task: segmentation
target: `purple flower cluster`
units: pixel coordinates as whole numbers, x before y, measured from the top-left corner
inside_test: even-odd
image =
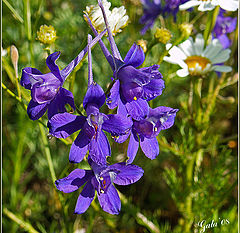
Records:
[[[170,15],[173,15],[175,22],[176,20],[176,16],[179,10],[179,6],[187,1],[188,0],[165,0],[165,3],[162,3],[161,0],[141,0],[143,7],[143,15],[140,20],[140,23],[145,25],[141,31],[141,34],[145,34],[147,30],[153,26],[155,21],[159,15],[164,15],[162,16],[166,17]]]
[[[220,39],[219,40],[223,47],[225,49],[230,47],[232,42],[231,41],[228,37],[228,34],[232,32],[236,29],[237,23],[237,17],[231,18],[233,17],[228,17],[224,16],[225,11],[221,9],[218,16],[217,17],[216,23],[212,33],[214,38]]]
[[[152,109],[147,102],[161,95],[165,86],[162,75],[158,70],[159,66],[155,65],[148,67],[138,68],[145,60],[144,52],[140,46],[133,44],[123,60],[111,33],[101,0],[99,0],[99,5],[102,11],[108,34],[112,53],[110,53],[101,39],[106,30],[98,35],[89,18],[84,15],[95,35],[94,39],[88,34],[88,46],[67,66],[61,71],[55,62],[59,58],[60,52],[53,53],[48,57],[46,62],[51,72],[44,74],[34,68],[28,67],[23,69],[21,83],[25,88],[31,90],[32,99],[28,106],[28,113],[31,120],[38,120],[48,110],[48,126],[50,134],[58,138],[66,138],[78,131],[78,135],[71,146],[69,157],[70,163],[81,163],[88,151],[88,160],[91,170],[75,169],[66,177],[56,181],[57,189],[66,193],[73,192],[85,184],[76,204],[75,213],[81,214],[87,210],[95,196],[95,189],[100,204],[103,210],[111,214],[118,214],[121,207],[119,195],[113,184],[122,185],[128,185],[134,183],[140,179],[144,172],[140,167],[132,164],[139,148],[139,144],[144,154],[151,159],[155,159],[159,153],[159,147],[157,137],[161,130],[170,128],[174,123],[177,109],[162,106]],[[66,78],[82,59],[87,52],[88,54],[88,88],[83,101],[83,106],[86,112],[86,116],[68,113],[65,107],[67,103],[75,110],[75,106],[72,93],[62,87]],[[91,47],[98,42],[113,72],[113,84],[107,99],[102,88],[93,80],[91,54]],[[127,153],[128,161],[111,165],[107,165],[107,157],[111,155],[111,147],[105,132],[109,132],[117,143],[122,143],[130,136]],[[109,109],[117,108],[117,114],[104,114],[99,110],[106,102]]]

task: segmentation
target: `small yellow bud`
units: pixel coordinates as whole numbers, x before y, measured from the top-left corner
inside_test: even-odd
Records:
[[[188,23],[184,23],[180,25],[179,26],[180,30],[185,37],[189,37],[191,34],[193,27],[193,25]]]
[[[37,33],[37,41],[38,39],[41,43],[50,45],[50,44],[54,43],[57,37],[56,34],[56,32],[53,26],[42,25],[40,28],[40,29]]]
[[[162,43],[165,44],[171,39],[172,35],[170,31],[165,28],[157,28],[157,29],[154,35],[157,40]]]
[[[137,41],[137,45],[140,45],[142,48],[144,52],[144,54],[147,50],[147,41],[142,39]]]

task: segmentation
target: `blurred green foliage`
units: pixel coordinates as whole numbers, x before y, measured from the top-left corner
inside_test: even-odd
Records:
[[[44,73],[48,72],[45,62],[47,54],[45,47],[36,40],[36,33],[43,24],[54,26],[58,38],[50,50],[62,52],[58,64],[62,68],[76,56],[86,44],[87,33],[91,33],[82,15],[87,5],[96,4],[97,1],[58,0],[54,1],[3,0],[3,23],[2,46],[8,53],[3,58],[2,82],[7,87],[3,89],[3,168],[2,172],[3,188],[3,232],[70,232],[167,232],[200,232],[199,221],[205,220],[208,224],[213,220],[228,219],[230,224],[207,229],[206,232],[237,232],[237,107],[238,101],[236,80],[237,64],[236,40],[232,47],[232,53],[228,63],[234,69],[220,78],[213,72],[203,79],[200,104],[203,115],[196,121],[198,109],[191,105],[189,111],[189,99],[190,83],[195,82],[190,77],[180,78],[176,76],[177,66],[162,62],[159,70],[163,75],[166,87],[163,94],[149,103],[152,107],[167,106],[180,109],[177,115],[174,126],[166,131],[162,131],[159,136],[160,154],[155,160],[149,161],[140,150],[134,162],[145,170],[143,178],[135,184],[127,187],[116,186],[121,193],[122,209],[118,216],[112,216],[102,211],[97,201],[92,204],[85,214],[75,216],[73,212],[79,191],[67,194],[58,192],[52,182],[47,155],[49,148],[54,170],[58,179],[65,176],[76,167],[83,168],[88,166],[86,161],[79,164],[68,164],[68,156],[71,142],[75,135],[64,142],[48,136],[48,146],[42,140],[47,138],[48,130],[44,128],[45,136],[41,134],[39,125],[47,123],[46,115],[40,122],[30,121],[25,110],[30,98],[30,93],[21,87],[22,100],[8,93],[17,93],[14,70],[10,58],[10,46],[15,45],[19,51],[18,76],[21,77],[21,69],[28,66],[35,67]],[[139,19],[142,14],[142,8],[139,0],[113,0],[111,6],[125,5],[130,21],[122,33],[114,36],[123,58],[134,42],[143,38],[149,42],[144,65],[148,66],[159,62],[165,53],[165,45],[158,43],[151,49],[149,45],[153,43],[156,27],[165,26],[172,34],[171,43],[178,41],[181,34],[178,24],[200,18],[194,23],[193,34],[204,31],[207,15],[196,11],[178,13],[176,23],[171,16],[164,20],[161,16],[156,22],[154,27],[143,36],[140,35]],[[63,85],[73,91],[76,105],[80,107],[87,88],[87,62],[83,61]],[[111,81],[111,70],[98,45],[92,51],[94,80],[106,90]],[[116,145],[108,134],[112,149],[111,163],[122,161],[126,158],[127,142]],[[203,121],[205,111],[210,104],[210,100],[214,100],[207,122]],[[215,97],[213,92],[218,86],[219,90]],[[109,48],[106,36],[103,40]],[[108,112],[107,108],[103,107],[103,111]],[[231,97],[233,101],[223,97]]]

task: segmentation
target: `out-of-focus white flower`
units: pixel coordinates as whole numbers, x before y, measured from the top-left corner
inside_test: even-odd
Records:
[[[1,46],[1,56],[6,56],[7,54],[7,50],[2,48]]]
[[[198,6],[198,10],[201,11],[210,11],[214,9],[215,7],[219,5],[222,9],[229,11],[236,11],[238,8],[239,4],[239,0],[190,0],[185,3],[179,6],[180,11],[181,10],[185,10],[188,9],[192,7]]]
[[[86,231],[83,227],[82,229],[78,229],[73,232],[75,233],[86,233]]]
[[[229,66],[219,65],[227,61],[230,55],[231,51],[230,49],[224,49],[218,39],[212,40],[210,44],[204,49],[204,40],[202,34],[198,34],[194,43],[192,37],[177,46],[173,46],[169,51],[170,57],[164,57],[165,61],[173,64],[177,64],[183,68],[177,71],[177,76],[184,77],[188,75],[197,76],[202,76],[211,71],[224,72],[229,72],[233,69]],[[171,44],[167,44],[166,46],[168,50],[171,46]]]
[[[112,4],[106,0],[103,0],[102,2],[108,21],[111,30],[113,35],[117,33],[122,31],[121,29],[125,27],[127,24],[129,18],[126,14],[126,9],[122,6],[118,8],[116,6],[111,12],[110,8]],[[93,25],[99,33],[105,29],[105,25],[101,10],[99,6],[97,5],[86,6],[86,11],[83,12],[91,19]]]

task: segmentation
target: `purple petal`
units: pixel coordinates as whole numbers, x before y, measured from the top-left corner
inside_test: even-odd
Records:
[[[142,85],[137,84],[139,83],[133,82],[129,82],[127,83],[122,83],[121,85],[121,89],[122,95],[124,98],[126,102],[130,102],[140,98],[143,96],[143,89]]]
[[[120,84],[119,80],[116,80],[112,87],[110,91],[110,94],[107,100],[106,101],[107,106],[111,109],[113,109],[118,106],[119,96],[120,98],[119,94],[120,88]]]
[[[83,101],[83,105],[86,110],[87,104],[96,104],[98,107],[99,108],[104,104],[105,100],[105,94],[103,90],[97,83],[93,82],[88,89]]]
[[[150,82],[151,75],[150,75],[146,72],[144,70],[142,71],[141,69],[137,69],[130,65],[125,65],[118,70],[117,75],[117,76],[122,83],[127,83],[134,82],[140,85],[141,86],[146,84]]]
[[[130,117],[125,117],[119,114],[118,115],[114,115],[110,114],[112,115],[106,115],[108,116],[108,120],[105,120],[102,126],[102,129],[110,133],[114,136],[116,135],[120,135],[127,134],[130,129],[132,126],[132,121]]]
[[[38,70],[34,68],[29,67],[25,67],[27,68],[22,69],[22,75],[20,83],[23,87],[30,90],[34,84],[40,81],[42,81],[43,80],[39,78],[42,73]]]
[[[148,139],[149,138],[144,138],[143,141],[140,141],[140,145],[142,150],[147,157],[151,159],[155,159],[158,156],[159,152],[159,147],[158,142],[156,138]]]
[[[51,102],[49,106],[48,113],[48,117],[49,119],[53,116],[58,113],[63,113],[67,111],[65,107],[66,104],[68,104],[73,108],[71,109],[75,110],[74,98],[72,93],[64,88],[60,87],[60,88],[54,99]]]
[[[143,98],[144,98],[148,101],[149,101],[162,94],[162,90],[165,88],[164,83],[165,82],[161,79],[152,79],[149,84],[148,84],[144,86],[143,87],[144,95],[143,93]]]
[[[73,143],[70,150],[69,157],[69,161],[72,163],[77,163],[81,162],[84,157],[86,154],[88,150],[88,146],[90,142],[90,140],[86,135],[82,129],[79,134]]]
[[[75,209],[75,214],[81,214],[85,212],[89,207],[94,198],[95,194],[95,190],[93,186],[90,181],[88,181],[78,198]]]
[[[100,130],[97,136],[92,138],[89,149],[89,155],[94,162],[98,164],[106,164],[106,158],[107,156],[111,156],[111,149],[107,138],[105,134]]]
[[[90,179],[94,176],[92,170],[75,169],[75,170],[70,173],[67,177],[60,179],[54,182],[57,188],[57,189],[65,193],[69,193],[75,191]]]
[[[121,207],[121,202],[118,193],[116,189],[113,185],[112,186],[111,184],[106,193],[103,193],[99,195],[98,194],[98,198],[100,205],[104,211],[109,213],[112,214],[119,214]]]
[[[61,53],[58,51],[59,52],[55,52],[49,55],[46,60],[46,63],[50,70],[53,74],[54,76],[58,78],[61,83],[63,83],[64,80],[63,79],[61,76],[59,68],[57,64],[56,65],[56,61],[59,57]]]
[[[116,177],[113,182],[118,185],[128,185],[136,182],[142,177],[144,172],[143,169],[135,165],[130,164],[126,165],[126,163],[122,162],[124,163],[119,163],[108,166],[109,170],[112,170],[117,173]]]
[[[149,107],[147,101],[142,99],[138,99],[138,100],[127,103],[126,104],[126,108],[128,112],[128,113],[133,119],[138,120],[144,119],[148,114],[149,110]]]
[[[46,111],[48,107],[48,103],[40,104],[37,103],[32,100],[31,99],[28,105],[27,110],[28,115],[31,120],[37,120],[41,117],[43,116]]]
[[[128,164],[132,163],[135,158],[136,155],[138,150],[139,144],[138,138],[136,134],[135,136],[134,133],[131,133],[131,134],[128,146],[127,155],[129,159],[127,160],[127,164]]]
[[[230,47],[231,45],[231,41],[226,34],[223,34],[217,37],[217,38],[220,42],[224,50],[225,49],[226,49]]]
[[[126,117],[128,115],[126,107],[123,103],[121,99],[119,99],[118,106],[117,114],[118,114],[122,115]]]
[[[132,65],[130,66],[136,67],[140,66],[144,61],[145,60],[145,56],[143,50],[140,46],[135,43],[134,43],[126,55],[125,60],[124,58],[124,63],[127,65]]]
[[[164,130],[169,128],[174,124],[175,116],[176,118],[176,113],[178,110],[179,109],[174,109],[169,107],[161,106],[154,109],[150,109],[149,112],[149,117],[153,117],[158,118],[161,124],[160,129],[160,130]]]
[[[40,75],[39,77],[42,80],[33,85],[31,94],[34,101],[39,103],[40,104],[45,103],[52,100],[56,95],[61,84],[59,80],[51,73],[47,73],[47,74]],[[36,76],[37,75],[33,76],[36,77]]]
[[[82,128],[86,120],[86,117],[84,116],[79,116],[73,115],[69,113],[61,113],[53,116],[48,122],[49,133],[58,138],[66,138],[68,137],[75,132]]]
[[[134,121],[134,126],[133,126],[136,131],[138,134],[144,136],[142,137],[152,138],[154,136],[158,135],[159,132],[155,133],[154,126],[155,126],[155,122],[153,122],[153,120],[158,121],[153,118],[150,121],[147,117],[147,119],[145,119],[138,121]]]
[[[129,136],[131,132],[130,130],[128,133],[124,135],[114,136],[114,140],[118,143],[124,143],[122,142],[126,141]]]

